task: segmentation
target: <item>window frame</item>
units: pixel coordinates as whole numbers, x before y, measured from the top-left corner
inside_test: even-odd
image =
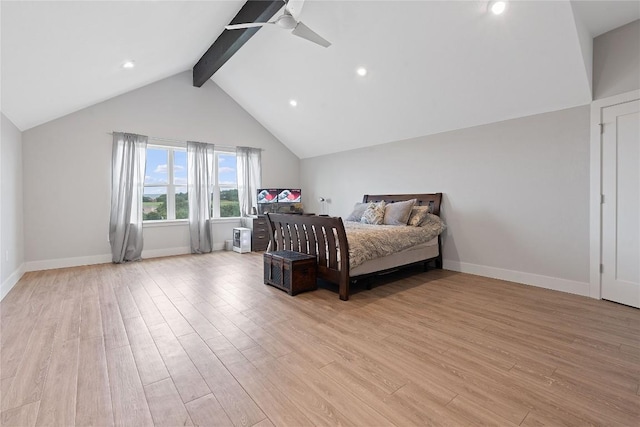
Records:
[[[175,184],[174,168],[175,162],[175,151],[187,152],[186,145],[181,145],[165,144],[155,141],[147,144],[147,149],[157,149],[167,151],[167,184],[143,184],[143,192],[142,197],[144,197],[144,188],[149,187],[166,188],[167,198],[167,218],[158,220],[142,220],[145,225],[163,225],[180,224],[188,222],[188,219],[175,219],[175,196],[177,187],[186,187],[188,192],[188,184],[182,185]],[[212,197],[211,210],[210,214],[213,221],[218,222],[233,222],[241,219],[241,215],[232,217],[220,217],[221,202],[220,197],[222,190],[238,189],[237,178],[235,185],[223,184],[219,183],[219,155],[233,155],[237,160],[237,154],[235,150],[230,148],[225,148],[219,149],[214,147],[214,158],[213,183],[211,191]]]
[[[155,224],[171,222],[187,222],[189,219],[176,219],[175,216],[176,210],[175,201],[176,187],[187,187],[187,191],[188,193],[188,188],[187,184],[179,185],[175,183],[174,169],[175,161],[175,151],[187,152],[185,147],[170,145],[165,145],[154,143],[149,143],[147,146],[147,150],[154,149],[167,151],[167,184],[148,184],[143,183],[143,191],[142,197],[144,197],[144,189],[148,187],[166,188],[167,208],[167,218],[158,220],[143,220],[143,223],[151,224]]]

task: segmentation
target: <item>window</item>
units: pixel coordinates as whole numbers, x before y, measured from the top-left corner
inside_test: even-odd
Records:
[[[187,161],[186,150],[181,148],[168,147],[149,145],[146,154],[146,168],[143,198],[143,220],[163,220],[188,219],[187,169]]]
[[[175,220],[188,219],[187,162],[187,154],[185,148],[154,145],[149,144],[147,148],[146,157],[146,168],[143,198],[143,221]],[[214,166],[214,185],[212,189],[212,218],[223,218],[240,217],[240,212],[237,184],[236,155],[233,151],[216,151]]]
[[[240,212],[237,183],[236,158],[235,152],[215,151],[215,168],[214,172],[215,182],[212,197],[212,217],[216,218],[239,217]]]

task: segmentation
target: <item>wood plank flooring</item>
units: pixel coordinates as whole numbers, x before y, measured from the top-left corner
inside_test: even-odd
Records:
[[[262,283],[262,254],[219,253],[155,259],[124,265],[101,265],[27,273],[1,303],[0,424],[4,426],[56,425],[101,426],[115,425],[292,426],[319,425],[370,426],[457,425],[537,426],[640,425],[640,310],[607,302],[492,279],[441,270],[398,272],[376,280],[373,290],[358,290],[347,303],[339,300],[336,291],[326,288],[292,297]]]

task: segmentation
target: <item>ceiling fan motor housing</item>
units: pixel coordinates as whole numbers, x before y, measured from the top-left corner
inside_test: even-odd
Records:
[[[286,13],[277,18],[277,19],[275,23],[280,27],[286,29],[292,29],[296,27],[297,23],[297,22],[293,16],[289,14]]]

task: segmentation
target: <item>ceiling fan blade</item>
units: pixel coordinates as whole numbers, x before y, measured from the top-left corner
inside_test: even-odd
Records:
[[[298,22],[297,26],[292,30],[292,34],[310,41],[324,47],[330,47],[331,43],[316,33],[304,24],[302,22]]]
[[[254,23],[233,24],[225,26],[225,29],[229,30],[242,29],[258,27],[260,27],[268,24],[272,24],[272,22],[263,22],[259,23]]]

